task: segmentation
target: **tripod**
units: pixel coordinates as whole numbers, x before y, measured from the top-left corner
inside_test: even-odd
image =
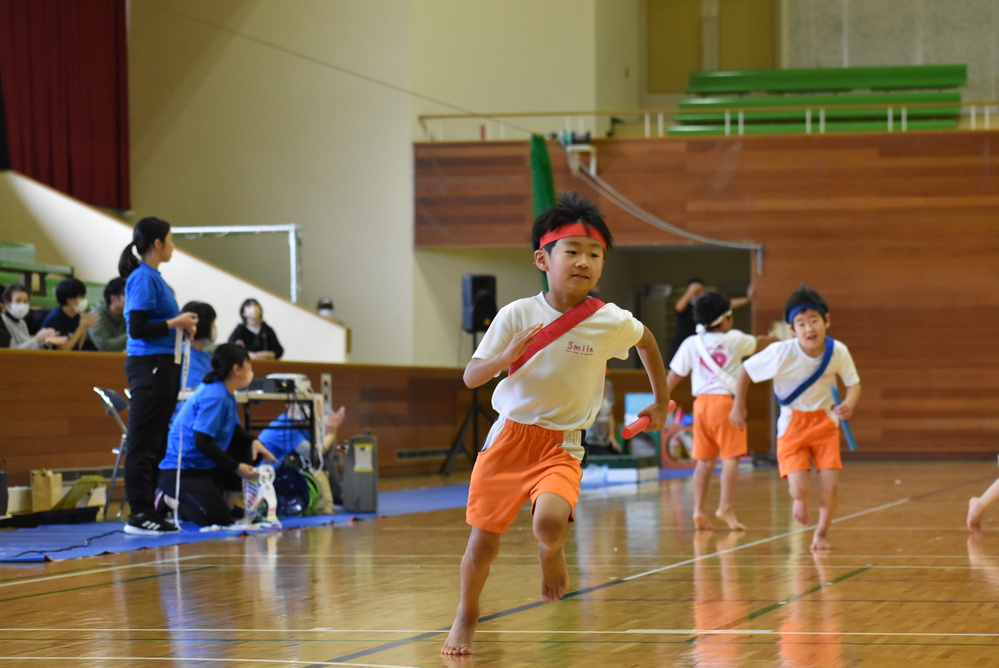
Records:
[[[469,407],[462,425],[459,430],[458,434],[452,444],[447,458],[439,471],[441,475],[450,475],[454,463],[459,454],[464,453],[468,458],[471,464],[475,463],[477,448],[480,442],[479,438],[478,421],[479,415],[483,416],[491,423],[495,422],[495,418],[478,402],[478,388],[472,388],[472,402]],[[465,441],[470,428],[472,432],[473,443],[471,448],[466,448]],[[477,343],[477,335],[473,332],[473,338],[472,349],[475,350]]]

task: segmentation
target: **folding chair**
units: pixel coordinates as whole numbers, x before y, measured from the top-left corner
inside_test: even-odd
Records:
[[[104,519],[108,519],[108,513],[120,468],[122,457],[124,453],[127,428],[121,417],[121,413],[127,409],[129,405],[127,400],[113,390],[107,388],[93,387],[94,392],[100,397],[104,411],[116,421],[122,432],[121,438],[118,447],[111,449],[116,458],[103,512]],[[123,499],[116,517],[121,517],[124,504]]]

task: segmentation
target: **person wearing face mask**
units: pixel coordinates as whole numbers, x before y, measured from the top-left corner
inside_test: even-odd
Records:
[[[124,314],[124,308],[125,280],[119,277],[115,277],[108,282],[103,290],[104,302],[98,305],[95,310],[99,318],[98,324],[88,331],[88,337],[98,350],[105,352],[120,352],[125,350],[127,339],[127,326]]]
[[[123,249],[119,262],[119,275],[126,280],[125,315],[128,333],[126,348],[125,371],[131,390],[128,430],[126,437],[125,480],[126,496],[131,514],[124,528],[127,534],[156,535],[178,531],[178,527],[157,512],[154,501],[158,475],[157,466],[164,454],[169,426],[178,398],[180,365],[174,353],[177,329],[189,336],[197,329],[198,316],[191,312],[180,312],[173,291],[160,274],[159,266],[171,259],[175,248],[170,224],[158,218],[147,217],[140,220],[133,229],[133,241]]]
[[[155,502],[157,512],[163,516],[171,510],[177,510],[181,519],[203,526],[232,524],[234,509],[242,498],[241,478],[256,482],[260,477],[252,464],[259,458],[273,464],[276,460],[269,450],[240,425],[234,392],[252,382],[253,370],[246,349],[229,343],[218,346],[210,358],[211,370],[204,377],[192,396],[184,402],[170,429],[166,452],[159,465],[158,489]]]
[[[228,339],[230,343],[235,343],[246,348],[252,360],[272,360],[282,358],[284,350],[274,331],[267,323],[262,320],[262,309],[257,299],[249,298],[242,303],[240,310],[242,323],[236,327]]]
[[[331,297],[325,296],[318,300],[316,309],[318,314],[322,317],[332,320],[333,318],[333,313],[334,307]]]
[[[51,311],[42,322],[42,328],[53,328],[61,339],[50,339],[47,343],[51,348],[62,350],[98,350],[87,336],[88,330],[99,322],[99,315],[95,312],[87,312],[88,303],[85,285],[79,279],[68,277],[59,282],[56,287],[55,292],[59,308]]]
[[[12,284],[3,291],[2,296],[4,311],[0,319],[3,323],[3,334],[7,335],[8,344],[0,347],[9,347],[15,349],[40,349],[51,339],[58,336],[53,328],[41,328],[35,335],[31,335],[25,319],[30,310],[29,295],[26,287],[21,284]]]

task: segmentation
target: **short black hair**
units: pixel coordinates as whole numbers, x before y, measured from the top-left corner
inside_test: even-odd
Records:
[[[212,327],[216,319],[217,315],[213,307],[205,302],[196,301],[192,301],[187,303],[182,307],[181,312],[194,312],[198,317],[198,322],[194,337],[195,340],[208,340],[211,336]]]
[[[583,197],[577,192],[566,191],[560,194],[558,202],[538,216],[533,223],[532,234],[532,250],[539,250],[542,236],[563,226],[579,222],[596,231],[605,239],[607,252],[612,248],[612,236],[600,211],[591,201]],[[547,253],[552,249],[546,248]]]
[[[710,325],[720,317],[731,310],[731,304],[730,299],[726,296],[717,292],[709,291],[702,294],[693,301],[693,315],[695,323],[699,324],[711,329]]]
[[[210,361],[212,369],[203,378],[204,383],[224,382],[231,374],[234,366],[245,364],[249,357],[248,353],[243,346],[231,343],[223,343],[216,348],[211,357]]]
[[[793,318],[799,311],[809,309],[815,310],[824,316],[828,314],[828,307],[826,301],[815,291],[810,288],[806,285],[802,284],[797,291],[792,294],[786,303],[784,309],[784,316],[785,320],[788,324],[792,324]]]
[[[66,306],[68,300],[74,298],[86,295],[87,291],[84,283],[75,277],[67,277],[58,283],[55,290],[56,299],[60,307]]]
[[[123,296],[125,292],[126,280],[119,277],[114,277],[105,286],[103,293],[104,301],[106,305],[110,305],[112,296]]]

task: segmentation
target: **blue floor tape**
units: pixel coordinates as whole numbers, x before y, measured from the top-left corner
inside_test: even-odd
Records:
[[[55,525],[0,531],[0,563],[36,563],[51,560],[62,560],[143,549],[235,537],[259,532],[226,530],[203,532],[194,524],[184,523],[180,532],[161,536],[141,536],[124,534],[122,522],[95,522],[75,524]],[[281,520],[282,529],[347,523],[353,519],[370,519],[382,516],[394,516],[465,507],[467,503],[468,483],[386,492],[379,493],[379,511],[375,513],[351,513],[340,509],[333,515],[285,518]],[[667,479],[692,475],[692,469],[662,469],[660,479]]]

